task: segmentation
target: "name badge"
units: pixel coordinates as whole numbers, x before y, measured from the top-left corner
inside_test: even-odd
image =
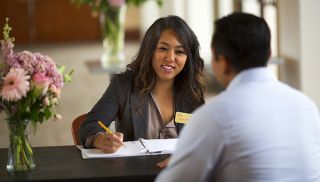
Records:
[[[191,114],[180,112],[176,112],[175,121],[177,123],[187,124],[189,120],[189,118],[193,115]]]

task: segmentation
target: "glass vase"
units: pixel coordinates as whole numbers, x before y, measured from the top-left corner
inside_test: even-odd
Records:
[[[125,66],[124,43],[124,23],[127,6],[123,5],[119,7],[111,7],[107,10],[100,13],[100,20],[101,28],[103,43],[103,53],[100,60],[103,68],[110,69],[118,69]]]
[[[8,159],[6,169],[11,173],[23,171],[27,171],[31,170],[35,168],[35,165],[33,156],[33,152],[28,139],[30,131],[30,121],[28,120],[20,121],[7,119],[8,126],[9,130],[9,136],[10,144],[8,152]]]

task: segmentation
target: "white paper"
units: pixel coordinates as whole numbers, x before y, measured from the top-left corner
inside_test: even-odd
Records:
[[[150,139],[152,140],[141,139],[141,140],[144,144],[148,150],[149,152],[154,153],[161,151],[162,153],[166,153],[169,154],[173,153],[176,147],[178,140],[179,139]]]
[[[175,149],[178,139],[153,139],[151,140],[141,139],[137,141],[132,141],[124,142],[125,147],[123,146],[118,149],[115,153],[107,154],[109,153],[103,153],[101,150],[97,149],[86,149],[79,145],[77,145],[77,148],[80,148],[83,159],[98,158],[105,158],[126,157],[134,156],[149,155],[168,154],[172,154]],[[143,147],[145,146],[146,148]]]

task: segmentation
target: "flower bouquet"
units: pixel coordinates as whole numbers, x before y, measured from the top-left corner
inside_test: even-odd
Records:
[[[58,105],[58,99],[60,96],[61,89],[65,82],[70,82],[73,71],[66,74],[64,72],[65,66],[57,66],[55,62],[49,57],[38,53],[33,53],[28,51],[16,52],[13,51],[14,43],[14,38],[10,37],[11,28],[8,24],[8,17],[3,30],[3,40],[1,40],[2,60],[0,60],[0,109],[6,113],[6,119],[10,134],[10,144],[8,156],[7,170],[10,172],[31,170],[35,167],[32,149],[28,141],[28,129],[31,123],[35,127],[37,123],[41,123],[52,117],[58,119],[62,117],[54,111],[54,106]]]

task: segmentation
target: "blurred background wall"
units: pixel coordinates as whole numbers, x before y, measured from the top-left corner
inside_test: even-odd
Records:
[[[317,45],[320,40],[320,13],[316,8],[320,7],[320,1],[316,0],[185,0],[163,0],[163,5],[160,9],[153,0],[150,0],[141,7],[128,7],[125,25],[125,34],[126,38],[125,51],[127,62],[131,61],[139,46],[141,38],[154,20],[161,16],[172,14],[180,16],[187,21],[198,37],[201,45],[201,56],[205,59],[208,82],[208,90],[206,94],[207,99],[211,98],[221,90],[215,79],[214,75],[211,71],[210,63],[211,57],[210,44],[214,20],[235,11],[242,11],[265,17],[272,31],[272,56],[269,67],[279,79],[302,91],[314,100],[320,108],[320,85],[317,80],[320,74],[317,69],[320,65],[320,51]],[[100,69],[94,69],[88,63],[99,60],[102,50],[101,32],[98,18],[92,16],[90,7],[84,6],[77,8],[67,0],[0,0],[0,25],[3,26],[6,17],[10,17],[10,24],[13,28],[12,35],[16,38],[15,45],[15,51],[28,50],[49,55],[59,64],[75,70],[72,83],[66,84],[62,90],[59,106],[55,109],[64,117],[59,121],[50,120],[37,127],[36,135],[31,135],[32,146],[72,145],[71,122],[78,115],[88,112],[101,96],[109,84],[110,74]],[[0,147],[8,147],[8,131],[3,113],[0,116]]]

